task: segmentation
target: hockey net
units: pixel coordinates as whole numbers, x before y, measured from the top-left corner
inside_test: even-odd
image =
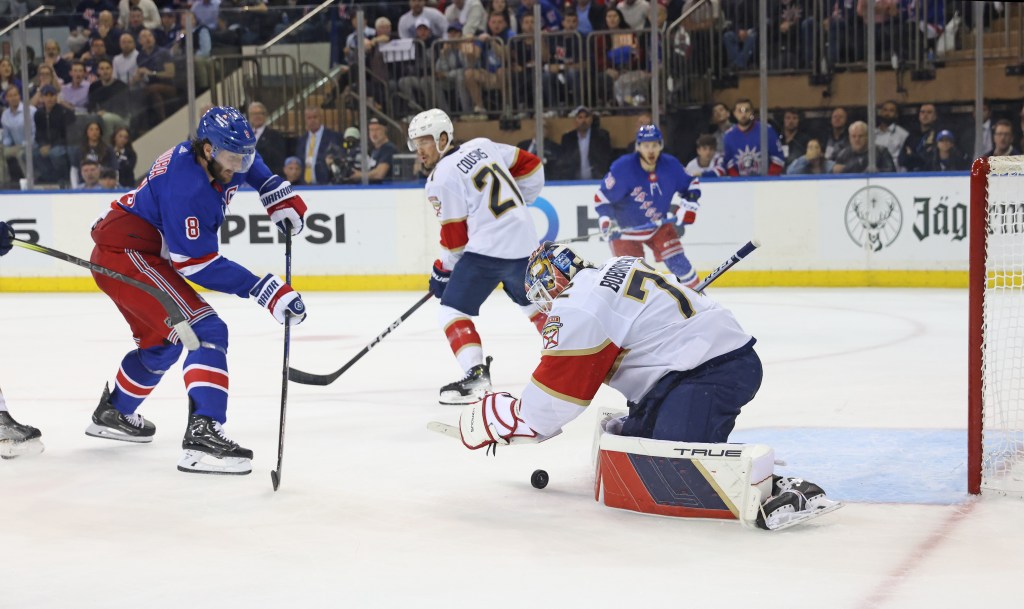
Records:
[[[1024,498],[1024,156],[978,158],[974,163],[971,181],[969,324],[969,400],[968,489],[970,493],[991,492]]]

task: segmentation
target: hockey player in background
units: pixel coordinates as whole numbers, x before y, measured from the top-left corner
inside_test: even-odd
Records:
[[[760,176],[760,159],[761,155],[760,136],[760,124],[754,117],[752,102],[748,99],[740,99],[735,104],[733,114],[738,123],[728,130],[723,137],[723,162],[727,176]],[[768,157],[769,166],[766,175],[782,175],[785,165],[778,134],[772,126],[768,124],[767,129]]]
[[[699,179],[688,175],[676,157],[663,152],[663,136],[656,125],[644,125],[639,128],[636,137],[636,152],[628,154],[614,161],[595,195],[595,207],[599,217],[599,228],[609,242],[613,255],[643,257],[643,244],[654,252],[656,261],[663,261],[683,284],[692,287],[698,283],[698,275],[685,254],[680,239],[687,225],[695,222],[701,192]]]
[[[44,447],[41,441],[41,433],[39,429],[18,423],[9,413],[2,391],[0,391],[0,458],[9,459],[20,456],[42,453]],[[13,247],[14,232],[6,222],[0,221],[0,256],[6,255]]]
[[[430,290],[440,301],[439,320],[452,350],[464,372],[464,378],[440,388],[440,404],[466,404],[479,400],[490,387],[490,356],[484,360],[481,339],[471,318],[479,314],[479,307],[501,282],[507,296],[514,301],[540,330],[545,317],[527,299],[522,280],[530,254],[537,247],[538,239],[527,206],[538,196],[544,184],[544,170],[540,158],[526,151],[479,137],[459,145],[454,143],[454,129],[450,118],[438,108],[415,115],[408,128],[409,147],[430,174],[426,184],[426,196],[441,225],[440,242],[443,251],[431,269]]]
[[[518,399],[507,393],[488,394],[481,402],[465,407],[458,422],[463,445],[474,450],[517,440],[545,441],[559,434],[567,423],[582,414],[604,382],[626,397],[629,410],[617,435],[687,443],[726,443],[742,407],[754,397],[762,382],[762,364],[754,349],[755,339],[745,331],[727,308],[634,257],[615,257],[597,269],[565,245],[546,243],[531,256],[526,278],[528,296],[547,317],[540,363]],[[833,504],[818,486],[801,480],[778,477],[770,482],[775,497],[763,505],[761,526],[777,523],[778,515],[827,508]]]
[[[201,118],[195,139],[177,144],[158,158],[138,188],[116,200],[92,228],[93,262],[168,292],[180,306],[199,339],[202,347],[186,354],[182,373],[189,399],[189,414],[179,471],[222,474],[249,474],[253,453],[229,438],[224,431],[228,394],[228,326],[185,279],[206,288],[247,298],[267,309],[279,323],[299,324],[307,316],[301,297],[279,277],[269,273],[262,278],[218,254],[219,230],[233,196],[244,183],[257,190],[264,208],[279,230],[298,234],[303,228],[306,206],[287,181],[271,173],[255,150],[256,138],[247,120],[235,108],[213,107]],[[135,412],[183,351],[176,332],[165,324],[166,313],[156,300],[137,289],[94,272],[95,282],[113,301],[130,326],[138,348],[126,354],[117,372],[114,389],[105,388],[86,433],[91,436],[131,442],[151,442],[156,426]]]

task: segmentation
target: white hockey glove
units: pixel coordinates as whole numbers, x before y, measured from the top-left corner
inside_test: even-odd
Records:
[[[283,325],[286,321],[286,313],[291,313],[287,318],[288,325],[296,325],[302,322],[306,317],[307,313],[300,294],[296,292],[278,276],[272,274],[268,274],[254,286],[250,293],[259,305],[269,310],[276,320]]]
[[[465,407],[460,416],[459,425],[462,442],[467,448],[474,450],[499,444],[508,445],[514,438],[533,439],[538,438],[538,434],[527,425],[519,416],[520,401],[507,393],[489,393],[480,401]]]
[[[603,240],[607,241],[616,237],[620,231],[617,222],[613,219],[607,216],[601,216],[598,221],[599,227]]]

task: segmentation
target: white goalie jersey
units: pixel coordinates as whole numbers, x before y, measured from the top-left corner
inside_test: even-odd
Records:
[[[529,152],[482,138],[475,138],[446,153],[437,164],[427,181],[426,196],[441,224],[441,244],[444,249],[441,259],[444,269],[452,269],[464,251],[502,259],[527,258],[538,245],[536,231],[526,205],[534,201],[544,185],[544,171],[540,159]]]
[[[545,436],[552,435],[581,413],[594,397],[602,383],[606,383],[634,402],[639,401],[667,372],[692,370],[703,363],[752,343],[754,338],[744,331],[730,311],[709,298],[680,284],[674,276],[657,271],[640,258],[616,257],[597,269],[584,269],[577,272],[568,288],[556,297],[542,333],[543,347],[541,362],[522,394],[519,415],[532,429]]]

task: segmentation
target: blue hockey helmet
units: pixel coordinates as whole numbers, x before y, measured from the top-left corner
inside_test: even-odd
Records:
[[[552,302],[569,284],[579,270],[594,267],[567,246],[545,241],[531,256],[528,263],[525,280],[525,285],[528,299],[542,311],[549,312],[552,306]]]
[[[257,141],[254,131],[245,117],[237,109],[230,107],[214,107],[204,114],[197,128],[197,139],[209,141],[213,148],[212,158],[221,165],[236,172],[243,172],[251,168],[255,158]]]
[[[636,136],[636,143],[638,144],[642,142],[654,142],[663,143],[663,137],[659,128],[655,125],[651,124],[643,125],[638,129]]]

